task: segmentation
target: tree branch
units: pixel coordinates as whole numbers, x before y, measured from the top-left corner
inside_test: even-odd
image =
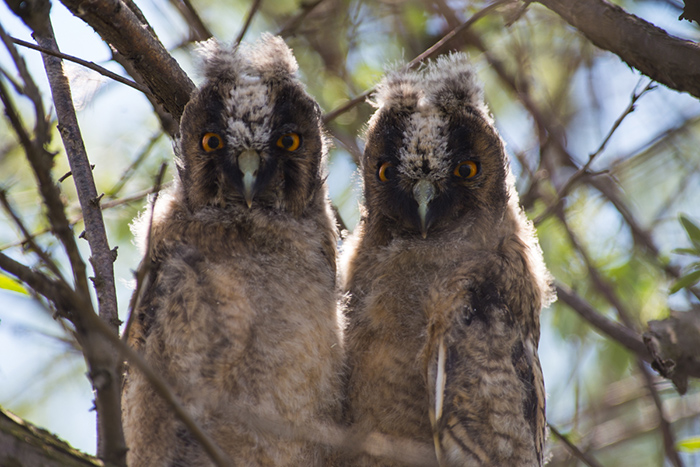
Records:
[[[103,67],[91,62],[76,57],[52,50],[44,48],[16,38],[10,38],[14,43],[23,47],[29,48],[52,56],[77,63],[102,75],[133,88],[145,94],[150,94],[149,89],[145,86],[123,77]]]
[[[650,356],[640,336],[630,329],[604,316],[596,310],[582,298],[567,286],[557,282],[555,285],[558,299],[565,303],[584,319],[604,334],[611,338],[647,361],[650,361]]]
[[[62,60],[56,57],[44,54],[43,58],[57,114],[59,131],[63,141],[80,203],[86,230],[86,235],[92,254],[91,261],[95,274],[94,283],[97,294],[100,317],[112,326],[114,334],[118,333],[119,324],[113,268],[114,254],[109,246],[90,163],[85,149],[72,100],[70,86],[67,78],[64,74]],[[35,38],[43,48],[59,52],[50,23],[46,35],[35,31]]]
[[[596,460],[582,452],[581,450],[568,439],[568,437],[559,432],[553,425],[547,424],[550,430],[566,447],[575,457],[590,467],[603,467]]]
[[[665,31],[605,0],[538,0],[538,2],[550,9],[582,33],[594,44],[617,55],[628,64],[654,80],[671,88],[700,98],[700,48],[698,44],[671,36]]]
[[[120,0],[62,0],[63,4],[75,15],[79,17],[92,27],[109,44],[130,62],[153,94],[171,116],[178,122],[195,86],[149,28],[145,27],[137,14]]]

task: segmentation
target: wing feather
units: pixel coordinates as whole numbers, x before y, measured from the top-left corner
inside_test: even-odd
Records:
[[[544,389],[535,347],[526,342],[512,314],[501,301],[466,294],[463,299],[450,306],[438,325],[429,326],[427,353],[426,378],[431,405],[429,410],[437,458],[440,466],[475,465],[503,465],[536,466],[542,465],[542,449],[544,441]]]

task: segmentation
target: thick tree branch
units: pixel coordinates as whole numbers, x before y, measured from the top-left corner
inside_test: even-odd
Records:
[[[81,453],[50,433],[31,424],[4,410],[0,409],[0,465],[7,466],[29,466],[64,467],[100,467],[104,464],[96,459]]]
[[[85,21],[109,44],[130,62],[153,94],[171,116],[178,121],[195,86],[157,38],[132,10],[120,0],[63,0],[62,2],[72,13]]]
[[[628,64],[654,80],[671,88],[700,98],[700,48],[698,44],[671,36],[661,29],[646,21],[628,13],[618,6],[603,0],[537,0],[543,5],[553,11],[582,33],[594,44],[617,55]]]

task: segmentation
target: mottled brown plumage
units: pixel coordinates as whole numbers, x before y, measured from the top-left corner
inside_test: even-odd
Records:
[[[145,261],[150,261],[150,273],[127,340],[165,378],[191,415],[238,466],[280,466],[325,465],[322,447],[295,437],[278,437],[250,422],[250,415],[267,423],[271,421],[293,434],[294,428],[335,421],[339,414],[339,375],[342,359],[336,303],[336,234],[328,203],[323,170],[325,152],[319,108],[295,77],[296,63],[290,51],[280,38],[265,35],[257,44],[232,49],[211,41],[202,46],[205,81],[185,108],[176,147],[179,177],[172,191],[161,196],[154,209],[151,246]],[[130,466],[174,466],[211,465],[206,454],[137,370],[128,371],[123,396],[123,415]],[[147,212],[140,222],[147,228],[150,216]]]
[[[361,167],[364,184],[365,204],[362,219],[345,250],[345,288],[348,294],[346,345],[348,367],[345,419],[359,434],[376,431],[434,445],[440,465],[542,465],[545,431],[544,386],[537,354],[540,309],[552,299],[551,285],[532,226],[521,211],[503,145],[484,104],[465,55],[457,54],[439,59],[418,72],[393,72],[381,83],[377,96],[378,109],[369,124]],[[398,465],[388,460],[365,456],[348,460],[349,465]]]

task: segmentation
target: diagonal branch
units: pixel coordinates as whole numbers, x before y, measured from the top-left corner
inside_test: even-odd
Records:
[[[403,69],[409,69],[414,67],[426,59],[432,56],[448,42],[460,33],[466,30],[470,27],[477,21],[486,16],[502,5],[509,2],[511,0],[496,0],[471,16],[469,19],[453,29],[434,44],[405,65]],[[322,116],[324,124],[328,123],[365,100],[368,96],[374,92],[375,88],[373,87]]]
[[[114,254],[109,246],[91,166],[84,146],[71,96],[70,85],[64,73],[61,59],[50,55],[43,55],[44,62],[58,119],[58,128],[62,138],[77,191],[85,224],[86,236],[92,252],[91,260],[95,273],[94,281],[98,299],[100,316],[112,326],[113,332],[118,333],[119,326],[113,268]],[[48,16],[49,26],[46,33],[35,32],[35,37],[42,47],[50,50],[59,51]]]
[[[575,457],[590,467],[603,467],[597,461],[588,455],[584,453],[575,445],[568,439],[568,437],[561,433],[551,424],[547,424],[550,430],[555,436],[557,438],[564,443],[567,448],[573,455]]]
[[[650,357],[648,351],[641,338],[637,333],[622,325],[606,317],[600,313],[587,302],[567,286],[560,283],[556,283],[556,290],[558,299],[565,303],[580,316],[604,334],[611,338],[625,347],[636,355],[650,362]]]
[[[246,17],[244,24],[241,29],[234,42],[235,46],[236,45],[240,44],[248,30],[251,24],[253,19],[259,8],[263,0],[254,0]]]
[[[145,86],[123,77],[103,67],[91,62],[69,55],[56,51],[44,48],[16,38],[10,38],[14,43],[21,46],[42,52],[43,53],[79,64],[100,74],[121,83],[131,87],[145,94],[150,94],[149,89]]]
[[[62,2],[72,13],[85,21],[109,44],[130,62],[152,93],[174,119],[178,121],[195,86],[176,61],[168,52],[156,36],[143,23],[134,11],[135,5],[128,7],[120,0],[63,0]]]
[[[654,80],[671,88],[700,98],[700,45],[674,37],[652,24],[604,0],[538,0],[538,2],[550,9],[582,33],[594,44],[617,55],[628,64]]]

